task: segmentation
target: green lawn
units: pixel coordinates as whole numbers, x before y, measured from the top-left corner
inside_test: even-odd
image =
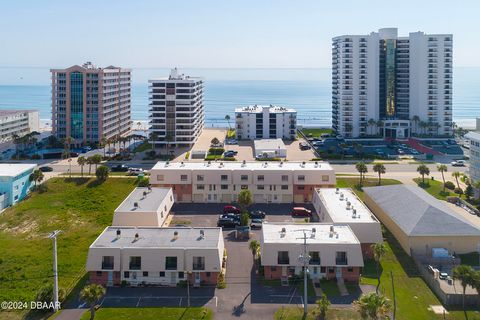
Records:
[[[422,183],[422,178],[415,178],[414,181],[421,187],[436,198],[441,200],[445,200],[449,196],[458,196],[450,190],[445,188],[446,192],[445,194],[441,191],[443,191],[443,182],[441,181],[433,180],[429,179],[426,177],[424,182],[428,185],[425,187],[418,183]]]
[[[121,178],[111,178],[99,185],[94,179],[68,178],[55,178],[46,182],[49,191],[41,194],[34,193],[17,205],[4,211],[0,216],[0,247],[2,251],[0,262],[0,301],[30,301],[34,299],[39,289],[44,285],[52,282],[52,242],[46,237],[50,232],[57,229],[62,231],[58,238],[58,262],[59,282],[60,288],[72,289],[79,280],[85,273],[85,265],[88,248],[93,241],[106,226],[111,224],[114,210],[135,187],[135,179]]]
[[[321,135],[322,134],[326,133],[331,134],[333,133],[333,130],[330,128],[304,128],[301,130],[307,137],[310,133],[313,137],[319,138]]]
[[[95,320],[108,320],[112,319],[119,320],[135,320],[139,319],[144,320],[178,320],[182,319],[195,320],[208,320],[213,319],[212,311],[210,309],[202,307],[180,308],[163,307],[165,308],[100,308],[95,314]],[[86,320],[90,319],[90,312],[85,312],[80,320]]]
[[[320,287],[322,290],[327,296],[328,297],[339,296],[340,294],[340,292],[337,284],[336,281],[323,279],[320,282]]]
[[[133,152],[137,153],[138,152],[150,151],[152,149],[152,145],[147,141],[144,141],[135,148]]]
[[[330,308],[327,313],[326,320],[356,320],[361,319],[359,315],[356,311],[351,308],[346,308],[338,309]],[[277,320],[298,320],[302,319],[303,313],[303,309],[300,305],[299,307],[284,307],[280,308],[275,312],[274,319]],[[315,307],[309,307],[309,311],[306,320],[317,320],[318,314],[318,309]]]
[[[336,186],[340,188],[352,188],[355,192],[359,198],[363,200],[364,196],[364,192],[356,187],[359,182],[359,178],[340,176],[336,177],[337,182]],[[365,178],[363,182],[363,187],[378,186],[378,178]],[[386,185],[401,184],[401,182],[397,180],[393,179],[381,179],[381,185]]]

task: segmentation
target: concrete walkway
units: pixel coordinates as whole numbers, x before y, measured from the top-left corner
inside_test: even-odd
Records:
[[[348,296],[349,294],[349,293],[344,283],[343,278],[339,278],[341,279],[337,279],[337,285],[339,289],[341,297],[342,296]]]
[[[59,314],[55,319],[56,320],[78,320],[82,317],[83,313],[87,311],[89,309],[79,308],[77,309],[65,309],[61,310]]]

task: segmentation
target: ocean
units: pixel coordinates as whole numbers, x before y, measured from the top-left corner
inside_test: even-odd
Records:
[[[298,124],[304,126],[331,126],[331,70],[327,68],[321,69],[199,69],[181,69],[186,74],[205,77],[204,98],[206,118],[206,126],[226,126],[225,114],[233,118],[235,107],[253,104],[273,104],[295,108],[298,113]],[[26,108],[39,110],[41,119],[47,121],[51,118],[51,101],[50,74],[48,68],[8,67],[0,67],[0,109]],[[480,117],[480,67],[459,67],[454,69],[453,119],[456,123],[464,127],[475,127],[475,117]],[[132,119],[136,121],[148,121],[148,79],[167,76],[170,69],[162,68],[133,68],[132,73]]]

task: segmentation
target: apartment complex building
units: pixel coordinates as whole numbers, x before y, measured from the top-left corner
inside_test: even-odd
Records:
[[[34,170],[37,166],[36,164],[20,163],[13,164],[11,163],[2,163],[0,166],[0,210],[1,210],[18,202],[25,198],[30,191],[33,182],[29,179]]]
[[[75,145],[100,142],[103,138],[108,139],[128,135],[131,129],[131,70],[112,66],[101,68],[95,67],[92,63],[88,62],[80,66],[76,65],[66,69],[52,69],[52,133],[59,139],[71,137]]]
[[[169,214],[174,202],[173,194],[171,188],[136,187],[127,197],[115,210],[113,219],[112,226],[128,226],[151,227],[162,227],[164,224]]]
[[[337,182],[333,168],[327,163],[323,162],[245,162],[206,162],[198,163],[190,162],[186,163],[182,162],[159,162],[151,169],[150,182],[155,187],[172,187],[176,202],[211,202],[224,203],[235,202],[240,191],[249,189],[252,193],[254,202],[259,203],[296,203],[311,202],[316,188],[321,187],[334,187]]]
[[[469,161],[470,165],[468,171],[470,178],[474,183],[480,180],[480,132],[470,132],[464,136],[469,140]]]
[[[119,285],[124,281],[131,285],[146,284],[175,286],[180,281],[188,280],[190,285],[199,286],[203,284],[216,284],[218,275],[222,269],[224,242],[221,228],[183,228],[107,227],[89,248],[86,269],[89,273],[91,282],[107,286]]]
[[[305,224],[283,223],[263,223],[260,242],[261,246],[261,263],[264,268],[265,279],[281,279],[285,282],[290,276],[302,274],[304,263],[300,257],[304,258],[304,234],[307,238],[306,241],[308,260],[307,264],[310,278],[314,279],[325,278],[355,282],[359,280],[361,268],[364,266],[362,253],[359,241],[349,226],[326,223],[311,223]]]
[[[422,32],[413,32],[407,37],[399,37],[396,28],[385,28],[367,35],[345,35],[333,38],[332,57],[332,123],[334,131],[347,137],[358,137],[372,135],[394,138],[407,138],[414,134],[452,135],[452,34],[426,34]]]
[[[0,143],[11,141],[15,135],[16,136],[21,137],[27,134],[35,131],[39,132],[39,115],[38,111],[34,110],[0,110]]]
[[[236,133],[238,139],[278,139],[276,138],[293,140],[296,136],[297,118],[297,114],[296,110],[289,108],[271,105],[268,106],[254,105],[235,109]]]
[[[373,258],[372,244],[382,242],[383,239],[380,222],[356,195],[351,189],[345,188],[318,188],[315,191],[312,203],[317,212],[320,222],[348,225],[352,230],[361,244],[362,252],[364,257]]]
[[[150,102],[149,106],[150,120],[150,132],[155,138],[149,141],[157,147],[164,147],[168,145],[175,146],[192,146],[196,142],[202,131],[204,125],[203,80],[198,77],[187,76],[178,72],[177,67],[171,70],[169,77],[149,80]]]

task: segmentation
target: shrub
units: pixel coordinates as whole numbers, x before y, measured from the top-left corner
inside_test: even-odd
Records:
[[[138,187],[148,187],[149,185],[149,178],[143,178],[139,180],[138,183]]]
[[[211,148],[208,150],[208,154],[211,155],[222,155],[225,151],[225,149],[223,148]]]
[[[126,280],[122,280],[121,283],[121,287],[126,287],[127,285],[127,281]]]
[[[190,151],[188,151],[185,155],[185,158],[187,161],[190,157]]]
[[[459,195],[462,195],[463,194],[463,190],[460,188],[455,188],[454,190],[454,194],[455,193]]]
[[[439,192],[439,195],[443,197],[449,196],[451,194],[447,191],[443,191],[443,190]]]
[[[95,174],[98,180],[101,181],[105,181],[108,177],[110,169],[108,167],[104,166],[99,166],[96,171]]]
[[[36,301],[46,302],[50,304],[53,300],[53,285],[49,284],[50,285],[46,285],[39,290],[36,297]],[[59,288],[58,293],[58,298],[60,302],[64,301],[66,297],[66,293],[64,289],[63,288]],[[48,311],[48,309],[40,309],[44,311]]]
[[[454,190],[455,188],[455,184],[453,183],[454,182],[448,181],[444,183],[445,187],[446,188],[450,190]]]
[[[187,282],[186,280],[182,280],[178,282],[177,287],[184,288],[188,287],[187,286]]]
[[[226,288],[226,284],[225,279],[223,272],[221,272],[218,274],[217,281],[217,288],[220,289],[224,289]]]

